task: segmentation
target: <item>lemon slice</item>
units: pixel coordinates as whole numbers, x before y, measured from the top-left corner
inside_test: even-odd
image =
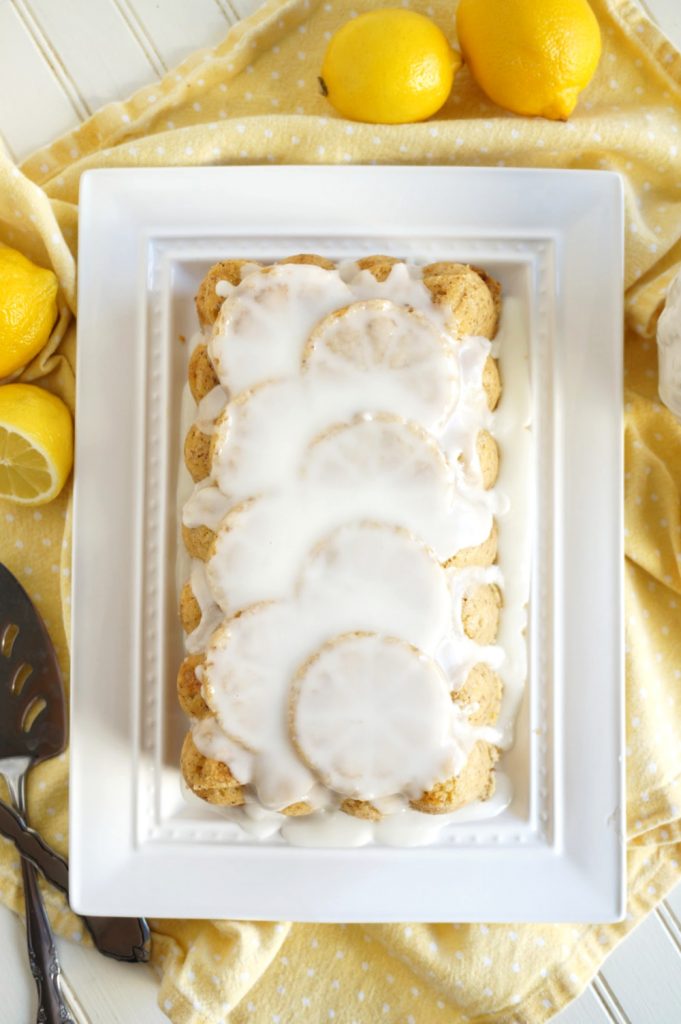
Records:
[[[322,381],[337,385],[352,377],[356,391],[365,380],[364,388],[378,397],[379,407],[388,412],[398,408],[404,417],[420,423],[428,429],[442,425],[450,417],[458,396],[458,368],[453,348],[440,327],[417,310],[399,305],[384,299],[374,299],[353,304],[330,314],[315,327],[307,341],[302,357],[303,369]]]
[[[11,384],[0,388],[0,496],[21,504],[38,505],[51,501],[62,489],[73,465],[73,427],[70,412],[61,399],[38,387],[25,384]]]
[[[209,346],[209,353],[221,384],[234,395],[266,380],[295,375],[299,368],[301,354],[309,334],[317,322],[333,310],[348,305],[353,295],[335,270],[329,271],[313,265],[287,264],[267,267],[249,274],[224,302],[214,326]]]
[[[395,795],[403,792],[416,793],[451,772],[455,748],[449,733],[453,714],[448,685],[441,667],[416,648],[396,638],[361,632],[334,637],[311,655],[294,676],[290,690],[290,725],[292,742],[303,761],[329,789],[346,796],[370,799]]]

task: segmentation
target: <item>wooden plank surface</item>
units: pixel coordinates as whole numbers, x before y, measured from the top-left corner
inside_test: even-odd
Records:
[[[214,45],[220,41],[236,18],[231,9],[212,0],[191,0],[191,2],[179,3],[175,0],[134,0],[130,5],[143,29],[153,45],[156,52],[166,68],[172,68],[181,62],[187,55],[195,50]]]
[[[681,1019],[681,957],[679,948],[672,939],[656,914],[651,914],[608,959],[600,972],[611,992],[616,993],[617,1001],[627,1020],[637,1024],[662,1024],[676,1020],[671,1008],[676,1007],[678,1015],[677,1019]]]
[[[168,1019],[157,1006],[158,983],[152,969],[146,965],[124,964],[104,957],[95,951],[64,940],[58,940],[59,954],[67,984],[76,992],[78,1000],[85,1013],[85,1020],[97,1024],[166,1024]],[[27,966],[23,921],[0,904],[0,954],[3,958],[0,973],[0,1020],[5,1024],[23,1024],[31,1019],[35,1004],[34,985]]]
[[[53,67],[13,5],[9,0],[0,0],[0,97],[4,98],[0,106],[0,133],[12,154],[18,159],[37,146],[69,130],[80,122],[82,114],[77,98],[69,95],[62,85]]]
[[[66,71],[91,114],[111,99],[125,98],[137,89],[159,77],[163,70],[145,50],[130,18],[125,18],[122,12],[124,8],[111,0],[78,0],[30,0],[30,9],[37,25],[52,46],[59,61]],[[13,0],[18,8],[29,8],[29,0]],[[101,46],[104,38],[107,45]],[[92,60],[95,52],[98,59]]]
[[[681,3],[677,0],[637,0],[648,14],[677,46],[681,45],[679,41],[681,37]]]
[[[554,1018],[556,1024],[613,1024],[612,1018],[597,995],[591,988],[587,988],[584,993],[561,1013]]]

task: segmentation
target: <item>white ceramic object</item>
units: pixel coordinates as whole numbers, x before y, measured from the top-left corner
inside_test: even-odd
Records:
[[[664,403],[676,416],[681,417],[681,272],[673,280],[667,295],[664,309],[659,318],[657,330],[658,360],[658,372],[659,376],[658,387],[660,397]]]
[[[366,167],[248,167],[203,169],[94,171],[83,176],[81,188],[78,385],[79,422],[75,506],[71,799],[71,900],[77,910],[95,913],[305,920],[616,920],[624,911],[622,616],[622,197],[619,177],[609,173],[492,169]],[[430,848],[303,849],[239,838],[233,825],[204,805],[188,803],[180,797],[177,764],[186,723],[176,703],[174,676],[182,654],[176,608],[178,471],[182,441],[180,400],[187,356],[179,337],[194,331],[193,293],[210,263],[229,255],[273,259],[300,250],[340,258],[384,251],[416,261],[455,259],[484,265],[525,308],[532,393],[532,533],[528,687],[518,720],[516,746],[503,762],[514,791],[509,807],[493,820],[465,820]]]

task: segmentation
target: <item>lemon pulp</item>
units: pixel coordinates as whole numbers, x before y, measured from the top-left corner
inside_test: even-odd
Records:
[[[73,463],[73,427],[69,410],[58,397],[36,386],[24,384],[10,384],[0,387],[0,496],[21,504],[34,505],[46,503],[58,495],[67,479]]]

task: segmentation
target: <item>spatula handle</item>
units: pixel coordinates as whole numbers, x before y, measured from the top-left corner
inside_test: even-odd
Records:
[[[60,986],[61,969],[54,940],[38,886],[35,868],[22,857],[22,873],[25,901],[27,943],[30,966],[36,985],[38,996],[37,1024],[76,1024],[70,1010],[64,1000]]]
[[[112,918],[83,916],[84,922],[98,950],[104,955],[126,962],[148,962],[150,953],[149,930],[146,920],[120,917]],[[68,867],[66,862],[40,835],[27,825],[22,816],[12,807],[0,800],[0,834],[13,841],[22,855],[27,858],[42,872],[46,879],[68,896]]]

